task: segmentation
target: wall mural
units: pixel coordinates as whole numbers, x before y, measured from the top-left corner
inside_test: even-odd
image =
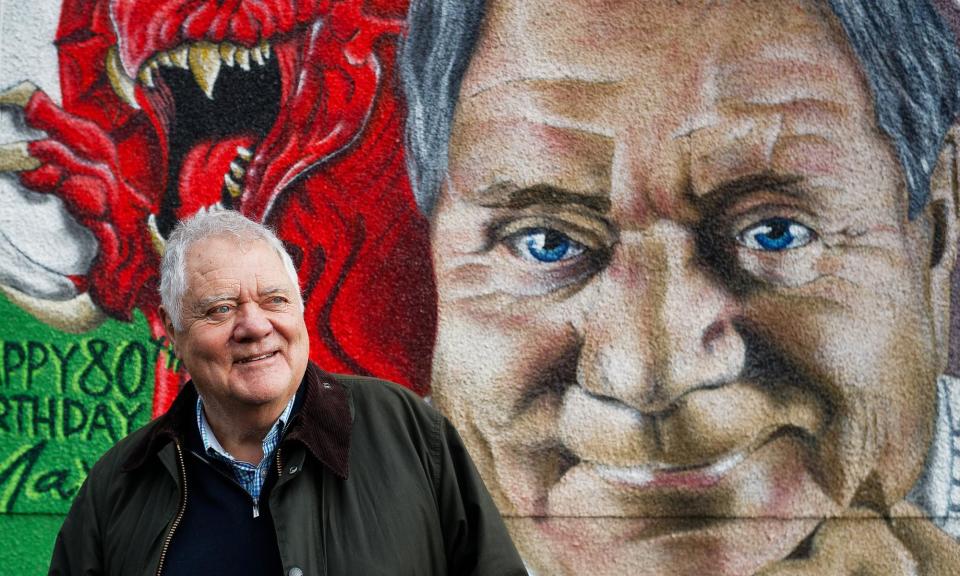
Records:
[[[534,574],[953,574],[960,569],[960,485],[959,385],[949,348],[959,205],[954,119],[960,109],[960,58],[955,37],[960,11],[951,1],[768,0],[719,2],[543,0],[427,1],[369,0],[67,0],[23,6],[0,2],[0,157],[0,532],[20,535],[17,550],[0,550],[0,573],[42,573],[60,520],[90,466],[112,443],[167,409],[186,375],[166,344],[156,312],[159,255],[175,222],[198,211],[234,209],[275,226],[299,266],[313,359],[328,370],[378,375],[427,395],[458,427]]]

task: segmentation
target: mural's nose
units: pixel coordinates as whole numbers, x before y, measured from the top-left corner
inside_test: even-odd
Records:
[[[613,398],[645,414],[653,414],[666,410],[684,394],[701,387],[722,385],[735,379],[743,367],[745,358],[745,342],[733,325],[738,306],[734,296],[714,279],[694,255],[694,235],[683,227],[670,223],[658,223],[636,235],[625,235],[607,270],[602,275],[597,306],[604,313],[595,315],[584,327],[584,343],[578,368],[578,382],[594,395]]]

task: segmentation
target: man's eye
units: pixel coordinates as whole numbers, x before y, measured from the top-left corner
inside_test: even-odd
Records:
[[[223,315],[229,313],[231,309],[231,307],[227,305],[220,305],[213,308],[209,311],[209,314],[216,315]]]
[[[801,247],[806,245],[815,239],[815,232],[806,226],[792,219],[779,217],[775,217],[762,220],[745,228],[737,236],[738,243],[750,249],[771,252],[783,251]]]
[[[547,228],[530,228],[518,232],[505,239],[511,250],[522,258],[535,262],[551,264],[568,260],[578,257],[588,250],[586,246],[574,240],[565,234],[556,230]]]

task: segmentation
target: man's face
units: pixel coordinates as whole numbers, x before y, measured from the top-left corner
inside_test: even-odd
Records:
[[[298,297],[298,287],[291,282],[277,253],[264,241],[239,241],[235,236],[210,237],[194,244],[188,252],[186,269],[187,289],[182,300],[182,329],[173,334],[175,350],[190,374],[208,408],[223,414],[237,414],[262,410],[268,413],[279,412],[296,390],[305,371],[308,357],[308,337]]]
[[[452,130],[448,178],[433,219],[433,247],[439,294],[439,325],[433,379],[435,401],[460,429],[525,558],[542,573],[634,573],[639,563],[651,573],[742,574],[787,555],[825,518],[853,504],[882,507],[903,497],[919,473],[929,439],[935,378],[940,369],[929,294],[930,246],[924,220],[908,221],[902,176],[888,142],[877,129],[867,85],[837,23],[829,12],[804,2],[622,2],[493,0],[463,84]]]

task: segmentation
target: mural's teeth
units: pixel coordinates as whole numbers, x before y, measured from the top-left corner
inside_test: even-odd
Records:
[[[226,65],[230,67],[234,66],[235,62],[234,56],[236,51],[236,46],[230,43],[224,42],[219,47],[219,53],[222,60]]]
[[[150,66],[146,64],[140,71],[138,75],[139,81],[144,85],[150,88],[154,88],[155,86],[153,79],[152,70]]]
[[[189,49],[189,67],[197,83],[208,98],[213,99],[213,90],[222,65],[217,45],[207,42],[199,42],[192,45]]]
[[[165,52],[161,52],[156,56],[156,60],[162,65],[170,68],[173,64],[169,54]]]
[[[250,71],[250,55],[248,49],[242,46],[236,46],[235,58],[237,63],[244,71]]]
[[[252,158],[253,155],[251,150],[245,147],[241,146],[237,146],[236,151],[238,156],[245,161],[249,162]]]
[[[255,46],[249,49],[251,60],[259,66],[263,66],[264,62],[264,59],[259,47],[260,46]]]
[[[160,232],[157,224],[155,215],[151,213],[148,217],[147,224],[148,229],[151,241],[158,255],[163,256],[165,249],[165,239]]]
[[[189,69],[188,60],[188,49],[187,45],[182,45],[170,52],[170,59],[175,66],[185,69]]]
[[[244,168],[235,162],[230,162],[230,172],[235,179],[240,180],[244,179],[245,172]]]
[[[260,50],[264,58],[265,59],[269,59],[270,55],[270,47],[269,43],[265,40],[261,40],[260,45]]]
[[[231,197],[238,198],[241,194],[241,188],[239,184],[232,179],[229,173],[224,175],[224,183]]]
[[[135,98],[135,82],[123,70],[117,51],[116,46],[112,46],[108,51],[105,63],[106,72],[111,86],[117,95],[130,106],[135,109],[141,109]]]

